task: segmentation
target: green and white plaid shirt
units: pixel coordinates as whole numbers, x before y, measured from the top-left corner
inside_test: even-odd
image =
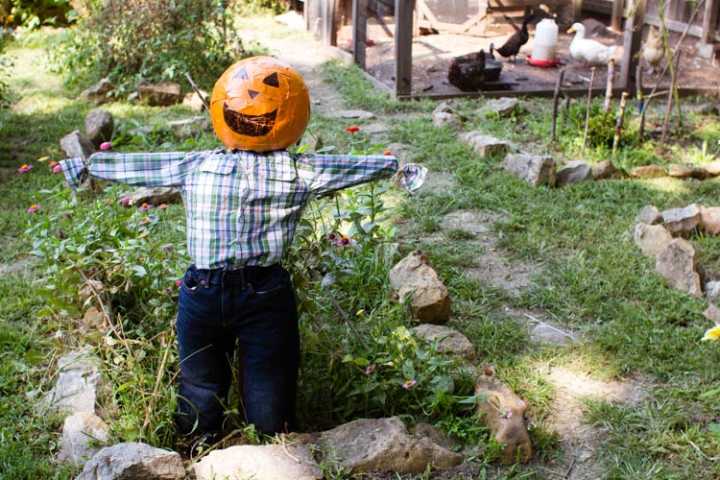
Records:
[[[94,153],[89,160],[89,168],[81,158],[72,158],[59,162],[70,187],[77,188],[87,175],[102,179],[140,186],[163,186],[180,188],[186,209],[188,250],[193,262],[200,269],[226,267],[267,266],[281,261],[293,237],[304,207],[310,198],[359,184],[390,176],[398,170],[398,161],[392,156],[309,155],[290,155],[286,150],[263,154],[244,151],[232,152],[217,150],[198,152],[138,153]]]

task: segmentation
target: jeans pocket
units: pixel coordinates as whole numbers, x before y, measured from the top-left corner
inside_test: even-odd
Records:
[[[289,277],[286,272],[283,271],[273,276],[269,279],[261,284],[253,286],[254,295],[261,297],[268,297],[287,288],[290,283]]]
[[[182,281],[181,285],[181,289],[187,294],[191,296],[196,295],[201,287],[200,283],[196,277],[193,273],[192,270],[188,269],[185,274]]]

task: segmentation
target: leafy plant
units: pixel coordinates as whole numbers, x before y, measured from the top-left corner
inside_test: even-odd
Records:
[[[44,24],[64,24],[68,19],[67,17],[71,10],[70,0],[0,0],[0,16],[5,21],[1,23],[10,24],[23,25],[29,28],[35,28]]]

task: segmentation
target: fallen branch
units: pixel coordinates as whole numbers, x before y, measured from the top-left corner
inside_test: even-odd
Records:
[[[202,102],[205,110],[209,112],[210,108],[209,102],[195,83],[189,73],[185,73],[186,78],[191,85],[191,87],[198,96]]]

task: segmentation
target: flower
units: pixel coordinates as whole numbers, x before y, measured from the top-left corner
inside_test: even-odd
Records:
[[[353,134],[357,133],[360,129],[360,127],[356,125],[351,125],[345,129],[347,133]]]
[[[123,196],[119,199],[119,203],[124,207],[129,207],[130,205],[131,198],[128,196]]]
[[[386,156],[392,156],[393,154],[391,150],[389,149],[385,149],[383,153]]]
[[[156,207],[161,210],[167,209],[168,207],[168,205],[164,203],[161,204]]]
[[[144,212],[149,210],[154,207],[153,206],[147,203],[143,203],[139,208],[139,210]]]
[[[62,173],[62,166],[58,163],[52,166],[52,171],[55,175],[56,174]]]
[[[409,379],[411,380],[407,380],[402,384],[402,388],[406,390],[409,390],[416,386],[417,382],[415,379]]]
[[[706,331],[702,339],[704,341],[716,341],[720,340],[720,325],[718,325]]]
[[[29,214],[33,214],[37,213],[40,209],[41,208],[40,205],[36,204],[32,204],[27,210],[28,215]]]
[[[23,174],[28,173],[31,169],[32,171],[33,166],[29,164],[22,164],[18,169],[18,173]]]
[[[175,282],[175,286],[179,288],[182,284],[182,279],[177,279]]]
[[[368,376],[375,372],[376,366],[375,364],[370,364],[365,368],[364,373],[364,374]]]
[[[102,142],[99,147],[101,151],[106,151],[112,149],[112,143],[110,142]]]

